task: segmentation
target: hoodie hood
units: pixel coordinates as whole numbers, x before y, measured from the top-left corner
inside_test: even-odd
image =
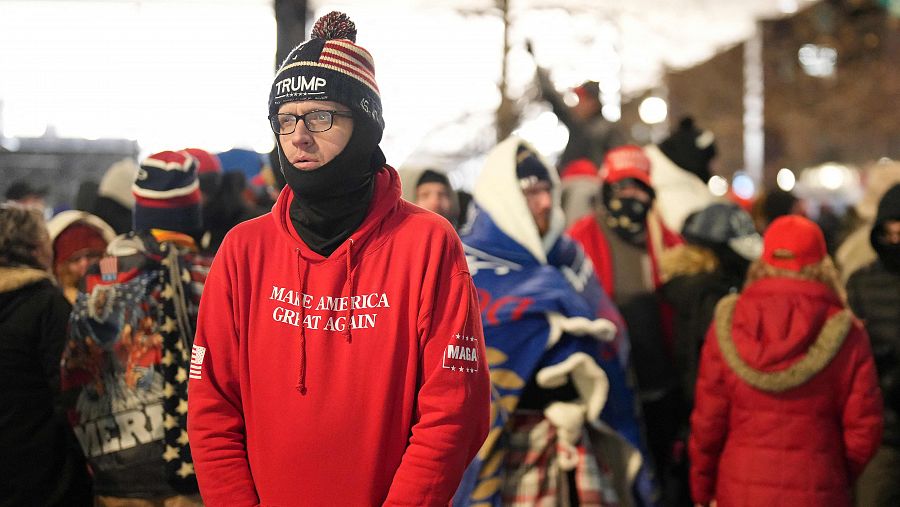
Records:
[[[900,183],[890,188],[884,195],[879,203],[876,217],[870,235],[870,242],[884,264],[891,267],[900,267],[900,259],[895,258],[898,252],[897,246],[886,245],[879,240],[882,228],[885,222],[891,220],[900,220]]]
[[[290,212],[290,204],[294,197],[293,192],[289,186],[284,187],[273,208],[273,212],[271,216],[281,231],[292,239],[301,255],[306,260],[310,262],[317,262],[341,259],[352,241],[354,248],[359,248],[371,240],[373,231],[378,230],[384,217],[398,206],[400,200],[401,190],[400,178],[396,170],[385,164],[374,176],[375,184],[373,196],[364,220],[356,230],[329,256],[325,257],[315,252],[299,237],[291,221]]]
[[[50,219],[47,223],[48,232],[52,241],[55,241],[58,236],[67,228],[76,223],[84,223],[96,229],[107,243],[113,240],[117,236],[112,227],[100,218],[95,215],[83,211],[73,210],[68,210],[59,213]]]
[[[520,187],[516,172],[516,157],[518,148],[521,144],[531,151],[537,153],[528,143],[518,137],[510,137],[499,144],[489,152],[473,193],[473,199],[480,209],[489,214],[495,225],[504,233],[527,250],[540,264],[547,264],[547,255],[564,231],[565,219],[560,205],[561,199],[560,182],[555,170],[548,171],[553,187],[551,191],[553,200],[548,233],[541,237]],[[553,168],[544,160],[540,161],[548,168]]]
[[[773,372],[786,369],[805,357],[818,340],[825,324],[833,315],[844,310],[840,300],[826,285],[818,282],[786,278],[765,278],[755,282],[745,289],[734,308],[731,325],[731,339],[740,358],[746,365],[758,372]]]

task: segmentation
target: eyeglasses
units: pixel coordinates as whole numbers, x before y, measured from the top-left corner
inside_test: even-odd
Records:
[[[353,117],[352,113],[348,111],[324,110],[317,110],[300,115],[285,113],[274,114],[269,116],[270,125],[274,133],[280,135],[286,135],[294,133],[298,123],[301,118],[308,131],[317,133],[327,131],[333,127],[334,116],[338,116]]]

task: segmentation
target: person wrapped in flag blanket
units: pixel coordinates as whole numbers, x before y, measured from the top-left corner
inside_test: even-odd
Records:
[[[628,379],[629,346],[623,320],[594,277],[592,265],[578,245],[562,233],[564,225],[556,174],[526,142],[513,136],[492,149],[474,190],[475,218],[460,235],[479,297],[492,384],[491,430],[482,448],[467,470],[454,498],[454,505],[646,505],[652,503],[653,483],[643,464],[641,438],[633,391]]]
[[[196,158],[184,151],[165,151],[151,155],[142,162],[132,189],[136,200],[132,232],[118,236],[110,242],[101,261],[88,270],[74,304],[68,328],[68,336],[62,356],[62,389],[68,403],[69,420],[93,471],[98,506],[122,505],[143,506],[163,504],[190,507],[201,504],[187,432],[187,391],[192,347],[200,300],[211,260],[200,255],[192,235],[201,230],[201,210]]]

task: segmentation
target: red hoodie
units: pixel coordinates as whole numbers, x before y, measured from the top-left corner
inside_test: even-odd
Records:
[[[378,505],[446,505],[453,495],[465,468],[483,443],[489,424],[490,386],[476,294],[457,235],[443,218],[401,200],[397,171],[385,166],[376,176],[375,196],[364,223],[327,259],[314,252],[297,236],[288,215],[292,191],[286,187],[271,213],[239,225],[227,235],[213,263],[202,298],[189,381],[189,436],[202,496],[207,506]]]

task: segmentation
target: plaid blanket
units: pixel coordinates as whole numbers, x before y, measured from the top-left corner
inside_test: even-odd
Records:
[[[516,412],[509,422],[509,448],[504,464],[506,474],[502,489],[502,501],[505,506],[568,506],[574,503],[572,499],[577,498],[577,505],[585,507],[607,507],[620,505],[619,496],[614,486],[613,472],[605,465],[597,460],[587,432],[583,432],[574,445],[561,438],[557,427],[539,412]]]

